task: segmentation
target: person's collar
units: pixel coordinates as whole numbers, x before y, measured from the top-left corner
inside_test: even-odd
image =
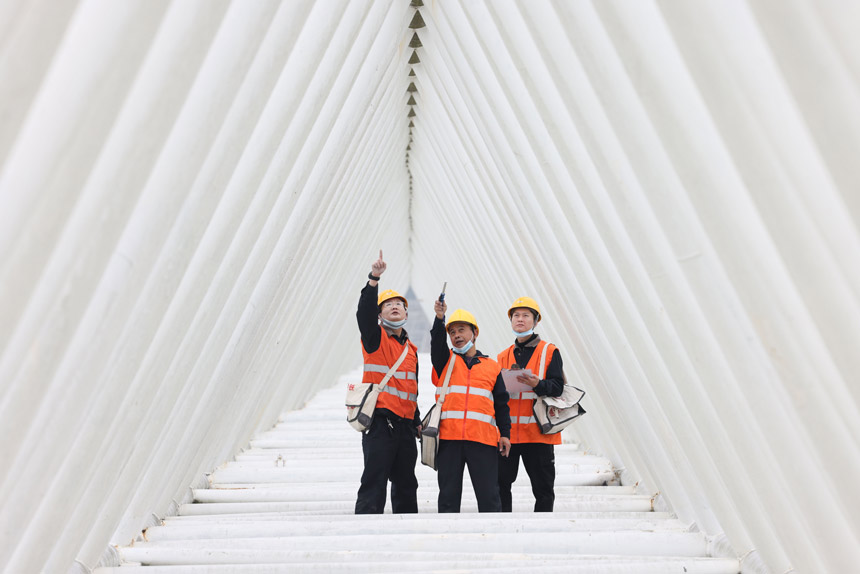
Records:
[[[400,341],[401,343],[407,339],[408,339],[408,334],[405,328],[401,327],[401,334],[399,337],[395,334],[395,330],[388,327],[384,325],[381,325],[382,327],[389,336],[394,337]]]
[[[540,336],[536,333],[524,342],[520,343],[518,339],[515,342],[516,347],[520,349],[527,347],[536,347],[540,340]]]
[[[486,358],[489,356],[480,351],[477,348],[475,354],[471,357],[469,357],[465,355],[459,355],[457,356],[459,356],[465,360],[463,361],[468,361],[480,358]],[[453,354],[458,355],[456,353]]]

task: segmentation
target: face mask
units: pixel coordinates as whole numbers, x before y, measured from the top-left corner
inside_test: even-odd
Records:
[[[520,337],[526,337],[531,336],[534,332],[534,328],[530,329],[530,330],[520,333],[513,330],[512,331],[515,337],[519,338]]]
[[[392,329],[396,329],[402,327],[407,321],[406,317],[403,320],[391,322],[383,318],[380,318],[383,325],[387,327]]]
[[[452,350],[456,353],[460,355],[463,355],[469,351],[473,346],[473,341],[470,340],[469,342],[462,347],[458,348],[459,347],[452,347]]]

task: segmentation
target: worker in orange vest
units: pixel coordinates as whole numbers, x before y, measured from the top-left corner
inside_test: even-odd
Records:
[[[452,369],[446,396],[442,408],[439,430],[439,447],[436,459],[439,489],[438,513],[460,512],[464,469],[467,464],[477,500],[479,512],[500,512],[501,508],[498,485],[498,456],[507,457],[510,447],[510,421],[508,409],[508,396],[497,362],[477,350],[474,344],[479,332],[477,322],[472,314],[461,309],[455,310],[446,325],[444,321],[447,303],[437,300],[435,304],[436,318],[431,330],[432,381],[437,388],[442,387],[447,369]],[[446,340],[446,331],[454,349],[449,350]]]
[[[518,368],[531,370],[531,374],[522,374],[516,378],[533,390],[511,393],[509,402],[512,424],[510,457],[499,458],[499,474],[498,479],[503,512],[512,512],[512,500],[511,487],[517,476],[520,457],[530,479],[535,500],[534,512],[552,512],[555,498],[554,491],[555,470],[554,445],[561,444],[561,434],[544,435],[535,421],[533,410],[534,399],[538,396],[559,397],[563,392],[565,380],[561,355],[555,346],[541,339],[533,330],[541,319],[540,308],[534,299],[520,296],[511,306],[508,311],[515,340],[514,344],[499,354],[497,360],[503,369]],[[544,365],[539,364],[544,346],[548,346]],[[544,372],[543,379],[537,376]]]
[[[362,433],[364,467],[355,507],[355,514],[382,514],[385,508],[387,484],[391,482],[392,513],[417,513],[417,481],[414,470],[417,458],[416,439],[420,431],[420,418],[417,405],[418,383],[418,369],[417,350],[403,327],[408,317],[408,301],[393,289],[378,293],[378,283],[387,266],[380,249],[379,259],[373,263],[368,282],[362,290],[356,315],[361,336],[364,370],[362,382],[379,384],[407,348],[406,356],[379,396],[370,428]]]

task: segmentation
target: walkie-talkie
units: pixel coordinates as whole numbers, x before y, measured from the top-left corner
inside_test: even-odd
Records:
[[[447,285],[447,281],[443,284],[443,288],[439,297],[439,301],[442,302],[444,301],[445,297],[445,293]]]

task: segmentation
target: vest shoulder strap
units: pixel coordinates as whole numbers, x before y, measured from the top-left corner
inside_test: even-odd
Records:
[[[539,363],[539,373],[538,377],[541,381],[544,379],[546,367],[546,362],[545,362],[547,351],[550,346],[550,343],[545,343],[542,348]]]
[[[450,352],[449,358],[448,365],[445,375],[442,388],[440,391],[439,398],[437,402],[438,407],[441,408],[442,403],[444,403],[445,398],[456,359],[453,353],[454,352]]]

